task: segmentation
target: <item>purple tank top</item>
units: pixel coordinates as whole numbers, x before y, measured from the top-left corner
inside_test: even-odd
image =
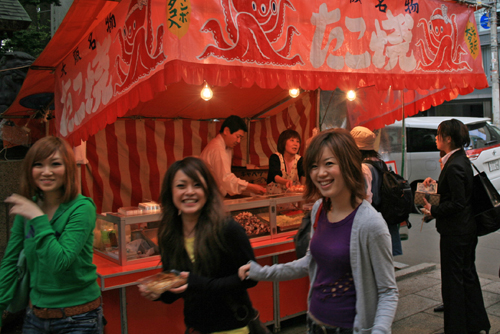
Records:
[[[328,325],[349,328],[353,327],[355,312],[356,294],[350,262],[350,238],[354,217],[358,209],[357,207],[353,212],[341,221],[334,223],[329,223],[326,213],[323,209],[318,220],[318,224],[310,244],[310,249],[312,256],[317,264],[317,272],[316,279],[313,285],[309,312],[318,320]]]

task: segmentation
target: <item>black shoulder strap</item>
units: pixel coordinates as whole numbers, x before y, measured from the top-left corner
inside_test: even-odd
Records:
[[[318,224],[318,220],[320,216],[323,205],[323,202],[321,202],[318,208],[318,210],[316,214],[314,226],[313,225],[314,230],[315,230]]]
[[[479,175],[480,173],[480,172],[476,166],[470,161],[469,160],[470,163],[477,172]]]
[[[387,169],[382,169],[377,162],[379,161],[370,160],[371,159],[367,159],[362,161],[364,162],[362,163],[366,163],[372,166],[381,174],[382,174],[389,169],[385,168]],[[382,160],[378,160],[380,161]],[[385,163],[384,164],[385,166]]]

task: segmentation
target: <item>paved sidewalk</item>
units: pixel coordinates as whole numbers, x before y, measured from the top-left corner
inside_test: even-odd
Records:
[[[436,264],[423,263],[418,265],[407,267],[396,271],[397,282],[400,296],[396,316],[392,328],[392,334],[430,334],[443,332],[443,314],[433,312],[434,307],[441,304],[440,271]],[[500,333],[500,279],[496,276],[479,274],[482,287],[484,301],[492,328],[490,334]],[[305,314],[282,322],[280,334],[306,334]],[[20,325],[6,327],[2,334],[21,334]],[[149,333],[146,329],[144,333]]]
[[[397,311],[392,328],[392,334],[426,334],[439,333],[443,331],[443,314],[433,312],[433,308],[441,304],[440,273],[439,267],[435,264],[424,263],[419,265],[408,267],[403,269],[397,270],[396,274],[399,291],[399,301]],[[494,276],[479,274],[485,304],[491,325],[490,334],[500,333],[500,279]],[[282,322],[282,329],[280,333],[285,334],[303,334],[306,332],[305,321],[305,316],[295,318]]]

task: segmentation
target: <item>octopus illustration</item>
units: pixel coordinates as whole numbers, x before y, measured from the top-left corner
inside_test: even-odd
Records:
[[[198,59],[204,59],[211,56],[229,61],[237,60],[244,62],[270,65],[291,66],[298,64],[304,65],[301,57],[297,54],[290,58],[292,39],[294,34],[301,35],[294,26],[288,26],[285,43],[278,51],[273,46],[281,37],[284,29],[285,19],[285,5],[294,11],[295,9],[289,0],[221,0],[221,4],[225,18],[226,28],[230,41],[225,41],[220,24],[216,19],[209,19],[200,30],[204,32],[211,32],[216,45],[208,45]]]
[[[116,67],[121,84],[115,84],[115,94],[124,92],[140,79],[149,75],[156,67],[164,62],[167,58],[163,52],[163,36],[164,32],[163,25],[159,25],[157,29],[156,38],[153,33],[153,29],[151,17],[151,0],[132,0],[128,12],[123,30],[118,32],[119,41],[121,45],[121,56],[116,56]],[[128,72],[121,67],[123,63],[128,65]]]
[[[419,46],[422,52],[422,60],[419,61],[418,68],[427,71],[447,71],[472,70],[467,62],[461,60],[461,56],[468,53],[458,44],[458,32],[455,13],[450,17],[447,13],[448,9],[445,5],[441,5],[441,7],[434,10],[429,21],[423,18],[419,20],[418,27],[422,26],[424,31],[425,41],[421,39],[417,42],[417,46]]]

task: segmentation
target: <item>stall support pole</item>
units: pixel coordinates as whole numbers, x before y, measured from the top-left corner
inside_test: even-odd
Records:
[[[124,334],[128,334],[127,312],[126,292],[126,288],[125,287],[121,287],[120,289],[119,287],[120,299],[120,305],[121,325],[121,333]]]
[[[405,170],[406,150],[406,133],[405,118],[405,114],[404,110],[405,106],[404,97],[404,89],[400,92],[402,92],[402,139],[402,158],[400,175],[404,178],[405,176]]]
[[[273,290],[274,294],[273,298],[274,320],[274,327],[273,332],[276,333],[280,331],[280,299],[279,282],[274,280],[273,285]],[[273,255],[272,258],[273,265],[278,263],[278,255]]]
[[[246,137],[247,142],[246,143],[246,158],[245,165],[250,164],[250,136],[249,136],[251,129],[250,130],[251,124],[251,123],[249,119],[247,119],[247,129],[248,131]],[[260,167],[260,163],[259,161],[259,165]]]
[[[489,23],[490,21],[491,55],[491,75],[492,97],[492,121],[496,126],[500,126],[500,112],[499,101],[500,97],[498,63],[498,49],[497,26],[497,0],[494,0],[490,9],[490,16]]]
[[[315,91],[317,92],[316,97],[316,118],[315,122],[316,124],[315,126],[318,132],[318,134],[321,130],[320,125],[321,127],[320,120],[320,105],[321,101],[320,99],[321,93],[321,89],[319,88]]]

